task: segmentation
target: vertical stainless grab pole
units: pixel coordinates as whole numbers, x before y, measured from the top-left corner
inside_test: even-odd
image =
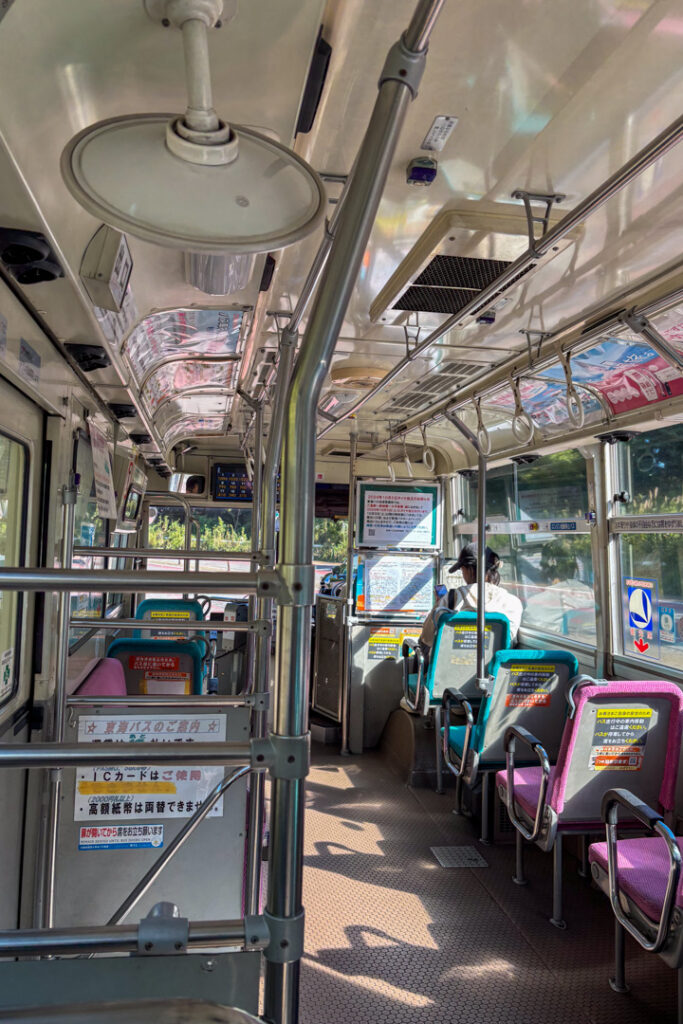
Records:
[[[250,565],[253,573],[259,569],[257,556],[260,538],[260,523],[262,512],[262,506],[263,460],[262,456],[263,444],[263,407],[261,402],[254,407],[254,449],[251,528],[251,560]],[[256,687],[255,670],[256,638],[255,634],[250,633],[247,638],[246,652],[245,683],[246,692],[255,692]],[[257,601],[255,595],[250,595],[248,599],[248,619],[253,622],[257,615]]]
[[[62,769],[50,769],[49,774],[49,786],[47,816],[45,827],[40,893],[41,897],[41,928],[53,928],[55,889],[56,861],[62,777]],[[58,595],[58,637],[51,741],[58,743],[63,742],[66,710],[69,646],[69,632],[71,593],[65,590]],[[63,532],[61,548],[61,564],[64,569],[71,569],[74,536],[75,508],[77,493],[74,477],[71,473],[69,482],[62,493],[63,511]]]
[[[474,448],[478,457],[477,525],[477,626],[476,649],[477,680],[480,686],[484,685],[486,660],[485,655],[485,584],[486,568],[485,561],[486,539],[486,459],[476,434],[465,425],[455,414],[448,411],[444,415],[468,441]]]
[[[282,333],[280,355],[263,473],[262,506],[260,520],[260,549],[264,565],[273,565],[275,558],[275,534],[277,484],[286,402],[298,335],[288,326]],[[261,882],[261,867],[264,833],[265,777],[262,773],[253,773],[250,779],[250,792],[246,896],[247,914],[258,914],[260,910]],[[256,641],[255,676],[255,690],[262,693],[269,690],[271,637],[258,634]],[[267,732],[267,711],[259,708],[252,711],[252,737],[263,738]],[[272,620],[274,602],[269,598],[259,598],[257,608],[258,619]]]
[[[353,573],[355,518],[355,468],[357,453],[357,431],[354,427],[350,437],[349,496],[346,574],[346,598],[344,624],[344,639],[343,650],[341,726],[342,730],[341,755],[349,755],[349,729],[350,695],[352,665],[351,632],[350,620],[353,610]]]
[[[307,732],[310,664],[311,614],[314,586],[312,560],[317,404],[375,217],[409,101],[416,93],[427,53],[410,51],[403,38],[390,52],[380,78],[379,92],[348,190],[329,257],[316,294],[289,392],[283,460],[279,571],[299,583],[298,603],[281,603],[277,635],[277,669],[274,699],[274,734],[295,738]],[[304,778],[274,777],[272,783],[271,812],[271,844],[267,914],[295,932],[295,920],[301,920],[303,850]],[[266,949],[265,1019],[273,1024],[297,1024],[301,946],[295,941],[290,955],[281,942],[278,949]],[[444,0],[434,0],[429,4],[419,4],[421,23],[429,25]],[[416,20],[411,23],[411,35],[427,43]]]

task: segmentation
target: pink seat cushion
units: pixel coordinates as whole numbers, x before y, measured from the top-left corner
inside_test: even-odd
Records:
[[[542,779],[542,768],[533,766],[532,767],[520,768],[515,769],[513,776],[515,800],[531,818],[535,818]],[[507,773],[504,769],[496,774],[497,785],[507,789]],[[551,789],[555,771],[555,767],[551,767],[549,776],[548,793]]]
[[[649,919],[656,922],[660,916],[664,900],[669,870],[669,855],[665,840],[660,837],[640,838],[619,840],[617,846],[617,862],[619,887],[638,907]],[[598,864],[606,873],[608,869],[607,843],[592,844],[589,849],[589,862]],[[683,906],[683,875],[676,896],[676,906]],[[683,839],[678,838],[676,843],[683,852]]]
[[[101,660],[97,666],[75,692],[77,696],[126,696],[127,694],[123,665],[116,659],[106,658]]]

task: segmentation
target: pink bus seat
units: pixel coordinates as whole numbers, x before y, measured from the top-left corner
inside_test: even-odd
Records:
[[[123,696],[127,696],[124,670],[120,661],[112,658],[104,658],[99,661],[97,665],[75,691],[76,696]]]
[[[562,837],[567,833],[589,834],[603,831],[601,801],[606,792],[626,782],[637,798],[666,812],[673,810],[683,724],[683,692],[675,684],[663,681],[596,681],[584,676],[573,689],[573,714],[566,721],[556,765],[550,766],[544,803],[539,808],[544,772],[548,766],[514,768],[514,747],[522,744],[522,757],[527,757],[527,746],[542,760],[542,743],[524,730],[508,730],[505,742],[512,768],[512,793],[508,793],[508,770],[498,771],[496,779],[499,794],[517,831],[517,860],[515,881],[523,885],[523,838],[554,854],[553,915],[550,922],[559,927],[565,927],[562,917]],[[640,709],[644,712],[639,725],[642,736],[633,743],[634,735],[628,736],[628,710],[635,719]],[[622,826],[633,829],[638,823],[626,817]],[[623,731],[627,743],[615,750]]]
[[[670,860],[665,842],[659,837],[619,839],[617,846],[617,871],[619,887],[651,921],[656,921],[661,916],[669,874]],[[589,851],[589,862],[597,864],[604,874],[608,874],[608,863],[607,842],[591,844]],[[677,907],[683,907],[683,874],[677,889],[675,902]],[[677,845],[683,854],[683,838],[677,838]]]

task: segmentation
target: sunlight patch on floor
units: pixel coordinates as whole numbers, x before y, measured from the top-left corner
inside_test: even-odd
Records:
[[[382,979],[360,975],[351,976],[334,970],[327,966],[318,962],[309,956],[304,956],[306,965],[346,983],[368,991],[374,996],[381,995],[405,1006],[416,1008],[427,1008],[435,1005],[433,1000],[421,994],[402,989]]]

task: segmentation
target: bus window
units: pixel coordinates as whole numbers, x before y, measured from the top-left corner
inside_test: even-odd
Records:
[[[683,467],[683,425],[678,424],[658,430],[641,433],[628,443],[617,445],[613,453],[616,492],[627,491],[630,500],[618,503],[614,515],[625,522],[613,524],[617,536],[618,571],[620,583],[621,652],[627,656],[657,661],[665,667],[683,671],[683,533],[676,531],[683,530],[683,493],[681,486]],[[647,518],[650,514],[655,518],[649,531]],[[636,515],[638,524],[627,522]]]
[[[585,461],[579,452],[569,451],[547,455],[528,465],[511,465],[492,470],[487,475],[487,522],[494,526],[488,537],[488,544],[503,560],[500,584],[521,599],[524,609],[521,627],[561,636],[590,645],[596,644],[595,607],[590,533],[582,532],[582,521],[588,509],[588,499]],[[576,521],[576,530],[559,533],[538,532],[537,520]],[[476,518],[476,477],[469,482],[466,510],[470,521]],[[514,531],[504,532],[506,522],[515,523]],[[519,531],[516,524],[529,522],[528,530]],[[474,535],[461,537],[464,543],[475,540]]]
[[[8,566],[21,566],[24,562],[24,524],[21,511],[25,508],[26,452],[23,445],[0,434],[0,564]],[[4,591],[0,595],[0,704],[6,703],[15,691],[18,677],[22,595],[16,592]]]
[[[78,547],[106,547],[107,537],[107,522],[97,514],[92,450],[89,438],[81,432],[76,441],[75,470],[79,477],[77,497],[74,514],[74,545]],[[103,598],[102,594],[71,593],[71,618],[100,618],[103,613]],[[103,569],[105,565],[104,559],[76,555],[73,559],[73,567],[81,569]],[[71,642],[75,642],[83,636],[82,631],[74,631]]]

